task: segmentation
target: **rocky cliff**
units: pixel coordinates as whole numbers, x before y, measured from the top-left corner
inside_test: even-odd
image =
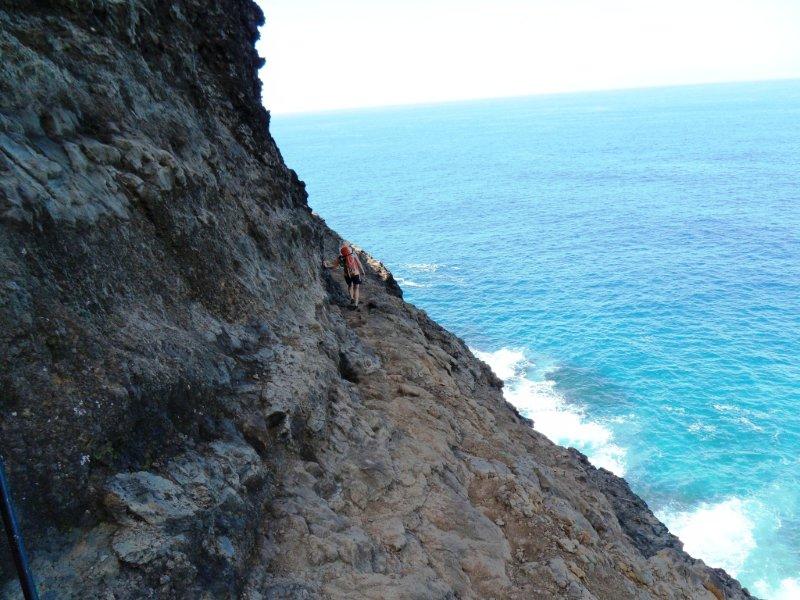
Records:
[[[621,479],[592,467],[580,453],[551,444],[502,399],[502,384],[458,339],[402,300],[401,290],[380,263],[370,259],[362,310],[348,312],[340,278],[319,268],[323,257],[335,254],[340,240],[308,207],[303,184],[285,165],[268,131],[269,118],[261,105],[254,43],[263,17],[250,0],[38,0],[0,0],[0,416],[1,442],[42,593],[45,598],[247,598],[521,598],[748,598],[736,581],[690,557]],[[8,556],[2,555],[1,597],[19,597]]]

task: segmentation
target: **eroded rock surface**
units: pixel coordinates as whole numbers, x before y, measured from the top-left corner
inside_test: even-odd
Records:
[[[407,303],[390,273],[370,258],[362,310],[350,312],[339,276],[320,269],[321,259],[336,252],[340,238],[308,209],[303,183],[285,165],[269,134],[256,71],[261,63],[253,48],[261,15],[251,1],[63,0],[0,0],[0,314],[2,451],[6,456],[41,590],[45,598],[243,598],[255,600],[286,598],[571,598],[575,599],[748,598],[735,580],[691,558],[622,481],[542,437],[502,397],[501,383],[460,341]],[[3,598],[19,598],[7,555],[2,559]]]

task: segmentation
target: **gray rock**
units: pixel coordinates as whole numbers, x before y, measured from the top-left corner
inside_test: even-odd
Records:
[[[173,541],[163,535],[161,529],[145,526],[135,526],[130,528],[123,528],[113,537],[112,547],[118,558],[124,563],[134,566],[142,566],[165,554]]]
[[[198,511],[198,507],[189,499],[182,489],[169,480],[152,473],[139,471],[134,473],[116,475],[107,482],[105,488],[106,494],[104,499],[106,506],[118,522],[132,525],[134,517],[151,524],[157,524],[184,519],[193,515]]]

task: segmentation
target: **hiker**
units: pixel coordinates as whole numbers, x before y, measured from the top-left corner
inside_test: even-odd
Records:
[[[330,263],[323,261],[323,266],[327,268],[336,269],[343,266],[345,281],[348,287],[348,291],[351,301],[351,307],[358,310],[360,287],[365,270],[359,258],[349,245],[345,243],[341,246],[340,253],[335,260]]]

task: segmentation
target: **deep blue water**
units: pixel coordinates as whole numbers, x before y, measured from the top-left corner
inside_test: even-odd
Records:
[[[800,598],[800,81],[593,93],[273,117],[273,132],[288,164],[307,182],[311,206],[348,239],[384,261],[399,279],[407,298],[462,337],[506,379],[509,399],[533,416],[538,428],[555,440],[583,449],[596,463],[619,472],[684,541],[689,552],[733,573],[754,591],[767,598]]]

